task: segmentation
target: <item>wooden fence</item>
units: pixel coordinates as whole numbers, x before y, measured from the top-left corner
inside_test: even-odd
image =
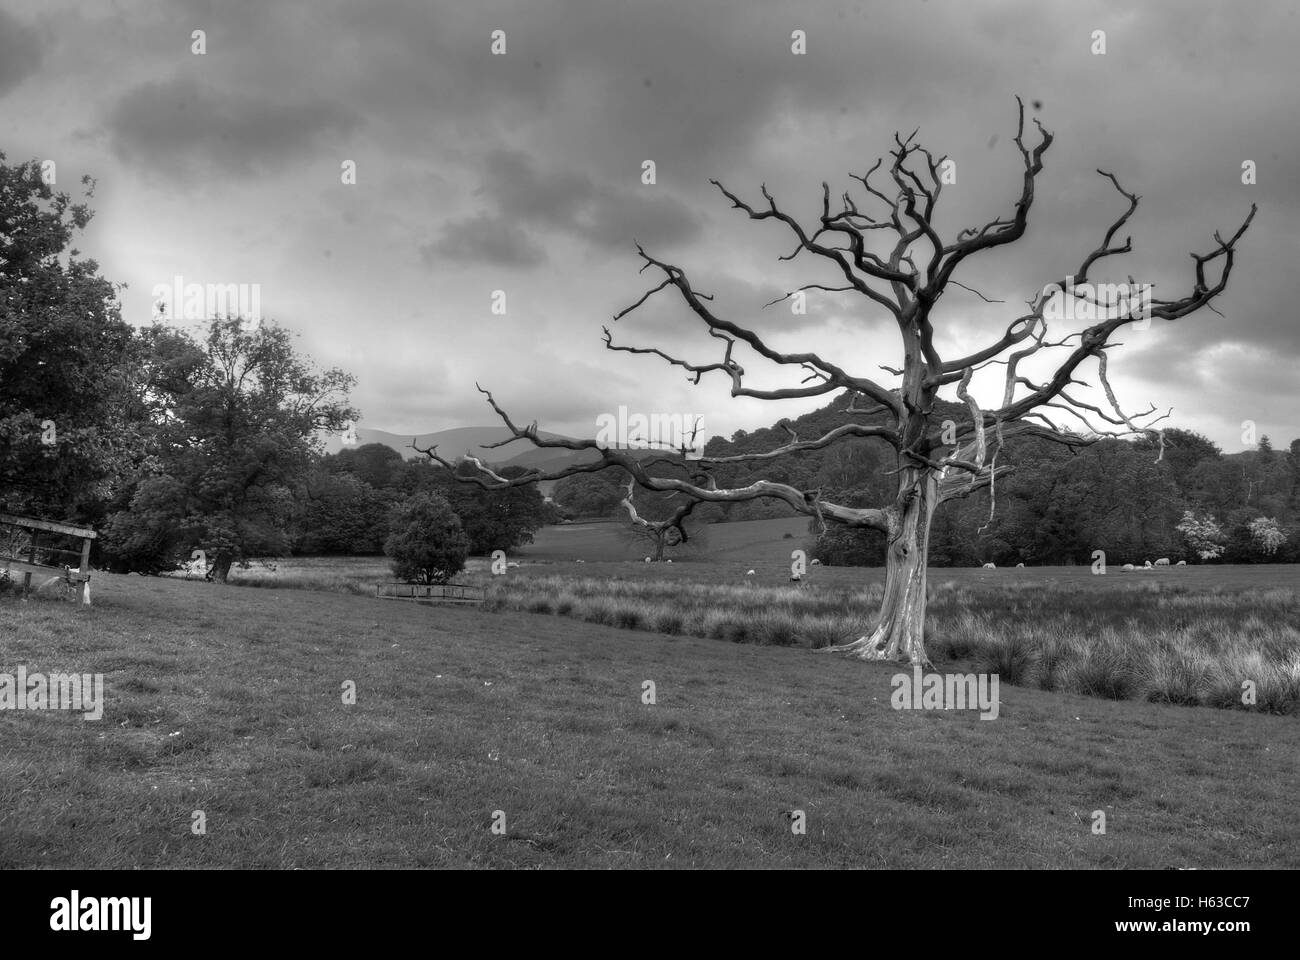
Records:
[[[29,597],[32,575],[61,579],[77,590],[80,602],[89,606],[89,555],[92,541],[97,536],[94,530],[41,519],[0,513],[0,568],[7,569],[10,575],[23,573],[23,599]],[[76,546],[59,546],[80,540]]]
[[[484,603],[484,589],[476,586],[456,584],[431,585],[404,583],[381,583],[376,585],[376,597],[380,599],[391,599],[430,603],[480,604]]]

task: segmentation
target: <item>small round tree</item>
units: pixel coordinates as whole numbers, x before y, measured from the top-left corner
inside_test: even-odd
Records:
[[[395,576],[404,581],[431,584],[445,583],[463,569],[469,550],[469,545],[460,520],[446,499],[436,494],[426,493],[414,498],[395,512],[391,524],[392,533],[385,542],[384,552],[391,560],[391,568]]]

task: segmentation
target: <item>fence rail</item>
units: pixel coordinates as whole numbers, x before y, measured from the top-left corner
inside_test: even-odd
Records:
[[[483,588],[469,585],[455,584],[437,584],[381,583],[376,585],[376,598],[403,600],[418,602],[439,603],[482,604],[485,596]]]
[[[89,606],[89,556],[92,542],[96,537],[94,530],[53,521],[0,513],[0,565],[10,578],[22,573],[24,601],[30,595],[32,576],[54,577],[76,587],[81,602]],[[80,541],[79,547],[71,548],[56,544]]]

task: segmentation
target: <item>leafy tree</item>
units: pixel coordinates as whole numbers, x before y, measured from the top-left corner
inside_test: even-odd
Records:
[[[488,554],[497,549],[507,551],[532,542],[535,531],[545,525],[558,521],[558,512],[546,502],[535,486],[510,487],[497,491],[458,482],[441,470],[436,476],[438,493],[449,501],[462,523],[472,554]],[[500,475],[508,479],[526,474],[525,469],[516,466],[503,468]],[[462,462],[453,471],[463,476],[472,476],[476,469],[467,462]]]
[[[579,473],[563,478],[556,483],[552,495],[555,503],[576,518],[607,518],[613,514],[624,495],[623,485],[627,482],[621,471],[610,470],[597,473]]]
[[[194,342],[189,334],[156,326],[148,335],[147,380],[155,394],[151,399],[154,458],[144,466],[128,505],[111,518],[104,546],[105,558],[113,569],[140,569],[142,538],[130,532],[138,528],[150,531],[151,558],[143,567],[155,567],[165,558],[173,564],[187,561],[195,549],[203,550],[212,565],[212,578],[224,583],[232,564],[252,557],[281,555],[289,549],[288,527],[295,508],[294,496],[320,450],[319,431],[339,429],[360,415],[344,403],[353,378],[336,369],[320,373],[294,352],[288,332],[268,322],[248,331],[237,317],[212,321],[203,343]]]
[[[44,183],[37,160],[9,166],[0,151],[0,509],[74,520],[90,516],[93,501],[108,499],[112,485],[129,466],[132,448],[138,445],[128,414],[136,357],[131,326],[122,321],[114,285],[99,275],[99,266],[70,245],[93,216],[88,206]],[[93,181],[84,177],[87,199],[93,194]]]
[[[392,499],[351,474],[327,475],[307,484],[300,502],[302,509],[294,524],[297,531],[294,544],[294,553],[317,554],[371,555],[381,553],[388,534],[388,518],[393,506]]]
[[[371,443],[354,448],[345,448],[336,454],[322,458],[322,464],[330,473],[350,473],[376,491],[389,490],[407,493],[412,492],[413,480],[407,462],[399,452],[384,444]]]
[[[1250,522],[1248,527],[1252,543],[1257,551],[1264,557],[1272,557],[1276,555],[1279,549],[1287,540],[1287,536],[1279,527],[1278,521],[1274,518],[1259,517]]]
[[[1221,556],[1224,550],[1224,534],[1222,529],[1212,516],[1208,515],[1199,516],[1189,510],[1184,512],[1183,517],[1176,529],[1183,535],[1188,545],[1203,560],[1215,559]]]
[[[469,543],[459,519],[446,499],[434,493],[427,492],[418,495],[395,512],[390,522],[392,531],[384,545],[384,552],[391,560],[391,567],[395,576],[404,581],[428,584],[445,583],[463,569],[469,550]]]

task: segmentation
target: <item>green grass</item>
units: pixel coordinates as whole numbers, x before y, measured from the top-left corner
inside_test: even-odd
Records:
[[[1103,599],[1068,582],[942,580],[936,577],[929,590],[926,648],[937,665],[971,658],[980,672],[997,673],[1003,682],[1104,697],[1244,709],[1242,682],[1254,683],[1257,709],[1278,714],[1300,714],[1300,594],[1278,587],[1235,590],[1196,587],[1186,581],[1110,580]],[[674,626],[668,632],[748,643],[817,648],[867,633],[874,625],[882,589],[877,581],[857,590],[812,582],[776,587],[755,584],[697,584],[650,577],[598,578],[547,574],[498,578],[489,582],[489,602],[494,608],[550,613],[553,598],[563,596],[568,617],[630,629],[661,630],[664,621]]]
[[[67,603],[0,598],[0,670],[104,672],[108,698],[102,722],[59,713],[0,712],[0,867],[744,867],[1280,867],[1300,864],[1293,812],[1300,767],[1300,725],[1256,710],[1204,710],[1003,685],[998,720],[981,722],[973,712],[891,711],[889,680],[897,668],[814,654],[782,644],[788,625],[773,617],[764,643],[739,645],[681,635],[669,611],[646,611],[678,634],[626,630],[573,617],[393,603],[335,592],[224,587],[203,582],[97,575],[90,610]],[[806,810],[809,834],[793,836],[785,814]],[[710,630],[724,637],[736,626],[721,610]],[[1107,834],[1091,834],[1091,813],[1107,812]],[[207,813],[207,835],[190,833],[194,810]],[[339,685],[355,681],[357,704],[343,705]],[[507,835],[489,830],[496,809],[506,811]],[[550,597],[553,608],[580,601],[573,590]],[[646,679],[656,683],[657,704],[640,701]],[[610,602],[600,617],[618,620],[619,604]]]
[[[1140,699],[1173,704],[1243,708],[1243,681],[1255,684],[1256,709],[1283,714],[1300,714],[1300,567],[1285,565],[1172,567],[1128,574],[1113,566],[1106,576],[1094,576],[1089,566],[990,570],[932,568],[926,644],[936,665],[972,657],[980,671],[999,674],[1003,682],[1114,699]],[[505,576],[491,577],[486,559],[476,557],[458,580],[487,588],[490,608],[566,616],[593,624],[710,638],[738,643],[819,648],[859,637],[873,627],[883,584],[882,569],[809,567],[801,584],[789,583],[790,554],[801,542],[785,538],[802,520],[768,520],[714,525],[707,554],[667,564],[602,559],[625,549],[614,524],[571,524],[538,532],[540,560],[527,548]],[[390,579],[384,558],[296,558],[232,573],[232,582],[251,586],[317,589],[372,595],[375,581]],[[585,555],[566,559],[561,546]]]

